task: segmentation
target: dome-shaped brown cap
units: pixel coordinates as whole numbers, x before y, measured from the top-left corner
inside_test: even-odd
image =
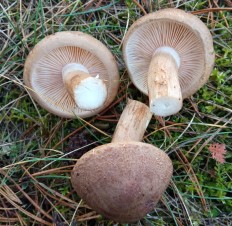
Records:
[[[147,95],[148,91],[147,78],[149,66],[153,55],[156,49],[163,46],[172,47],[178,54],[180,58],[179,76],[179,80],[183,98],[190,96],[206,83],[214,65],[214,53],[212,37],[208,29],[202,21],[195,16],[178,9],[164,9],[153,13],[148,14],[139,19],[131,26],[126,35],[123,46],[123,55],[132,81],[139,90]]]
[[[32,97],[42,106],[49,111],[62,117],[72,118],[78,116],[84,118],[94,115],[101,111],[112,102],[116,95],[118,89],[119,79],[119,73],[115,59],[106,46],[96,39],[89,35],[76,31],[74,32],[67,31],[63,32],[59,32],[46,37],[37,44],[29,54],[25,63],[24,72],[24,81]],[[88,111],[78,108],[71,96],[69,94],[62,80],[62,70],[66,64],[76,63],[84,66],[92,77],[99,76],[106,84],[108,95],[103,106],[95,110]]]
[[[81,198],[92,208],[106,217],[118,222],[133,222],[139,220],[152,210],[161,197],[167,187],[172,175],[172,163],[168,156],[162,151],[152,145],[139,142],[130,142],[124,143],[121,142],[117,143],[112,143],[101,146],[94,149],[84,155],[77,162],[72,172],[71,179],[73,187]]]

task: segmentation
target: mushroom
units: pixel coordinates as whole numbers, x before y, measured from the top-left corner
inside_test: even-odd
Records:
[[[168,116],[177,113],[182,107],[183,99],[190,96],[206,83],[214,65],[214,53],[212,37],[208,29],[202,21],[195,16],[178,9],[164,9],[156,12],[145,15],[134,23],[128,31],[124,40],[123,49],[123,56],[131,79],[134,84],[140,91],[149,96],[149,104],[151,112],[159,116]]]
[[[24,81],[29,92],[34,99],[42,106],[49,111],[62,117],[72,118],[78,116],[84,118],[94,115],[101,111],[112,102],[116,95],[118,89],[119,79],[119,75],[117,65],[113,56],[106,46],[96,39],[89,35],[81,32],[74,32],[67,31],[63,32],[58,32],[45,38],[39,42],[29,54],[26,60],[24,70]]]
[[[168,185],[171,177],[173,168],[170,158],[161,150],[150,144],[139,142],[142,138],[152,115],[147,105],[134,100],[130,100],[123,112],[118,123],[111,143],[103,145],[93,149],[85,154],[78,160],[71,173],[71,182],[78,195],[94,210],[108,218],[121,223],[127,223],[139,220],[152,210],[161,197]]]

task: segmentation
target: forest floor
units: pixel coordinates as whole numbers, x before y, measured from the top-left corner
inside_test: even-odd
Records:
[[[90,208],[78,197],[70,183],[70,173],[74,165],[83,154],[94,147],[110,142],[113,133],[120,116],[129,98],[148,103],[148,98],[137,90],[129,78],[122,54],[123,39],[130,26],[139,18],[148,13],[167,8],[179,8],[193,14],[202,20],[209,29],[213,37],[216,58],[214,68],[208,81],[199,91],[189,98],[185,99],[182,110],[175,115],[165,118],[153,116],[142,141],[158,147],[166,152],[173,161],[174,170],[171,182],[155,209],[138,222],[129,225],[161,225],[196,226],[200,225],[215,226],[227,226],[232,225],[232,144],[232,12],[232,1],[222,1],[179,1],[115,0],[111,1],[103,0],[74,1],[68,0],[57,1],[53,0],[24,1],[2,0],[0,5],[0,167],[0,225],[120,225],[103,217]],[[23,70],[26,57],[36,44],[46,36],[60,31],[81,31],[89,34],[98,39],[110,49],[117,61],[120,73],[120,84],[118,93],[115,99],[105,111],[95,116],[82,120],[78,118],[72,119],[61,118],[50,113],[37,104],[29,94],[23,81]],[[219,153],[220,158],[216,158],[212,153],[212,147],[216,147],[214,151]]]

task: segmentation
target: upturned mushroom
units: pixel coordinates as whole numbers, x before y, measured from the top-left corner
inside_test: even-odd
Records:
[[[204,23],[195,16],[178,9],[164,9],[156,12],[145,15],[134,23],[128,31],[124,40],[123,49],[123,54],[130,77],[135,86],[142,92],[149,96],[149,103],[151,111],[156,115],[161,116],[168,116],[177,113],[182,107],[183,99],[190,96],[206,83],[214,65],[214,53],[212,36]]]
[[[106,46],[96,39],[89,35],[81,32],[73,32],[68,31],[64,32],[58,32],[52,35],[46,37],[35,46],[26,59],[24,70],[24,81],[32,97],[42,106],[49,111],[62,117],[72,118],[78,116],[83,118],[91,116],[96,114],[102,110],[112,102],[116,95],[118,89],[119,79],[119,75],[117,65],[113,56]]]
[[[93,149],[82,156],[77,162],[71,174],[71,182],[78,195],[93,209],[104,216],[117,222],[125,223],[137,221],[143,217],[152,210],[159,200],[167,187],[171,178],[173,169],[171,160],[164,152],[150,144],[139,142],[143,137],[144,133],[152,115],[148,106],[137,101],[129,101],[121,116],[112,139],[112,143],[103,145]]]

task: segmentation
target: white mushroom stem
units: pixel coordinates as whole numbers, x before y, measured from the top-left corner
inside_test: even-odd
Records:
[[[127,105],[123,111],[121,115],[117,125],[111,142],[122,142],[137,141],[141,141],[145,132],[146,129],[151,119],[152,115],[148,106],[138,101],[132,100],[129,99]]]
[[[178,69],[180,65],[180,58],[177,52],[173,48],[169,47],[159,47],[155,52],[153,56],[149,67],[148,74],[148,88],[150,109],[153,114],[160,116],[168,116],[177,113],[182,107],[182,95],[179,81],[178,76]]]
[[[72,64],[68,64],[63,68],[62,73],[63,81],[69,93],[74,100],[76,104],[80,109],[85,110],[93,110],[99,108],[103,105],[106,100],[107,96],[107,89],[105,84],[101,78],[100,80],[98,75],[95,77],[90,76],[89,72],[83,65],[75,63],[70,63]]]

